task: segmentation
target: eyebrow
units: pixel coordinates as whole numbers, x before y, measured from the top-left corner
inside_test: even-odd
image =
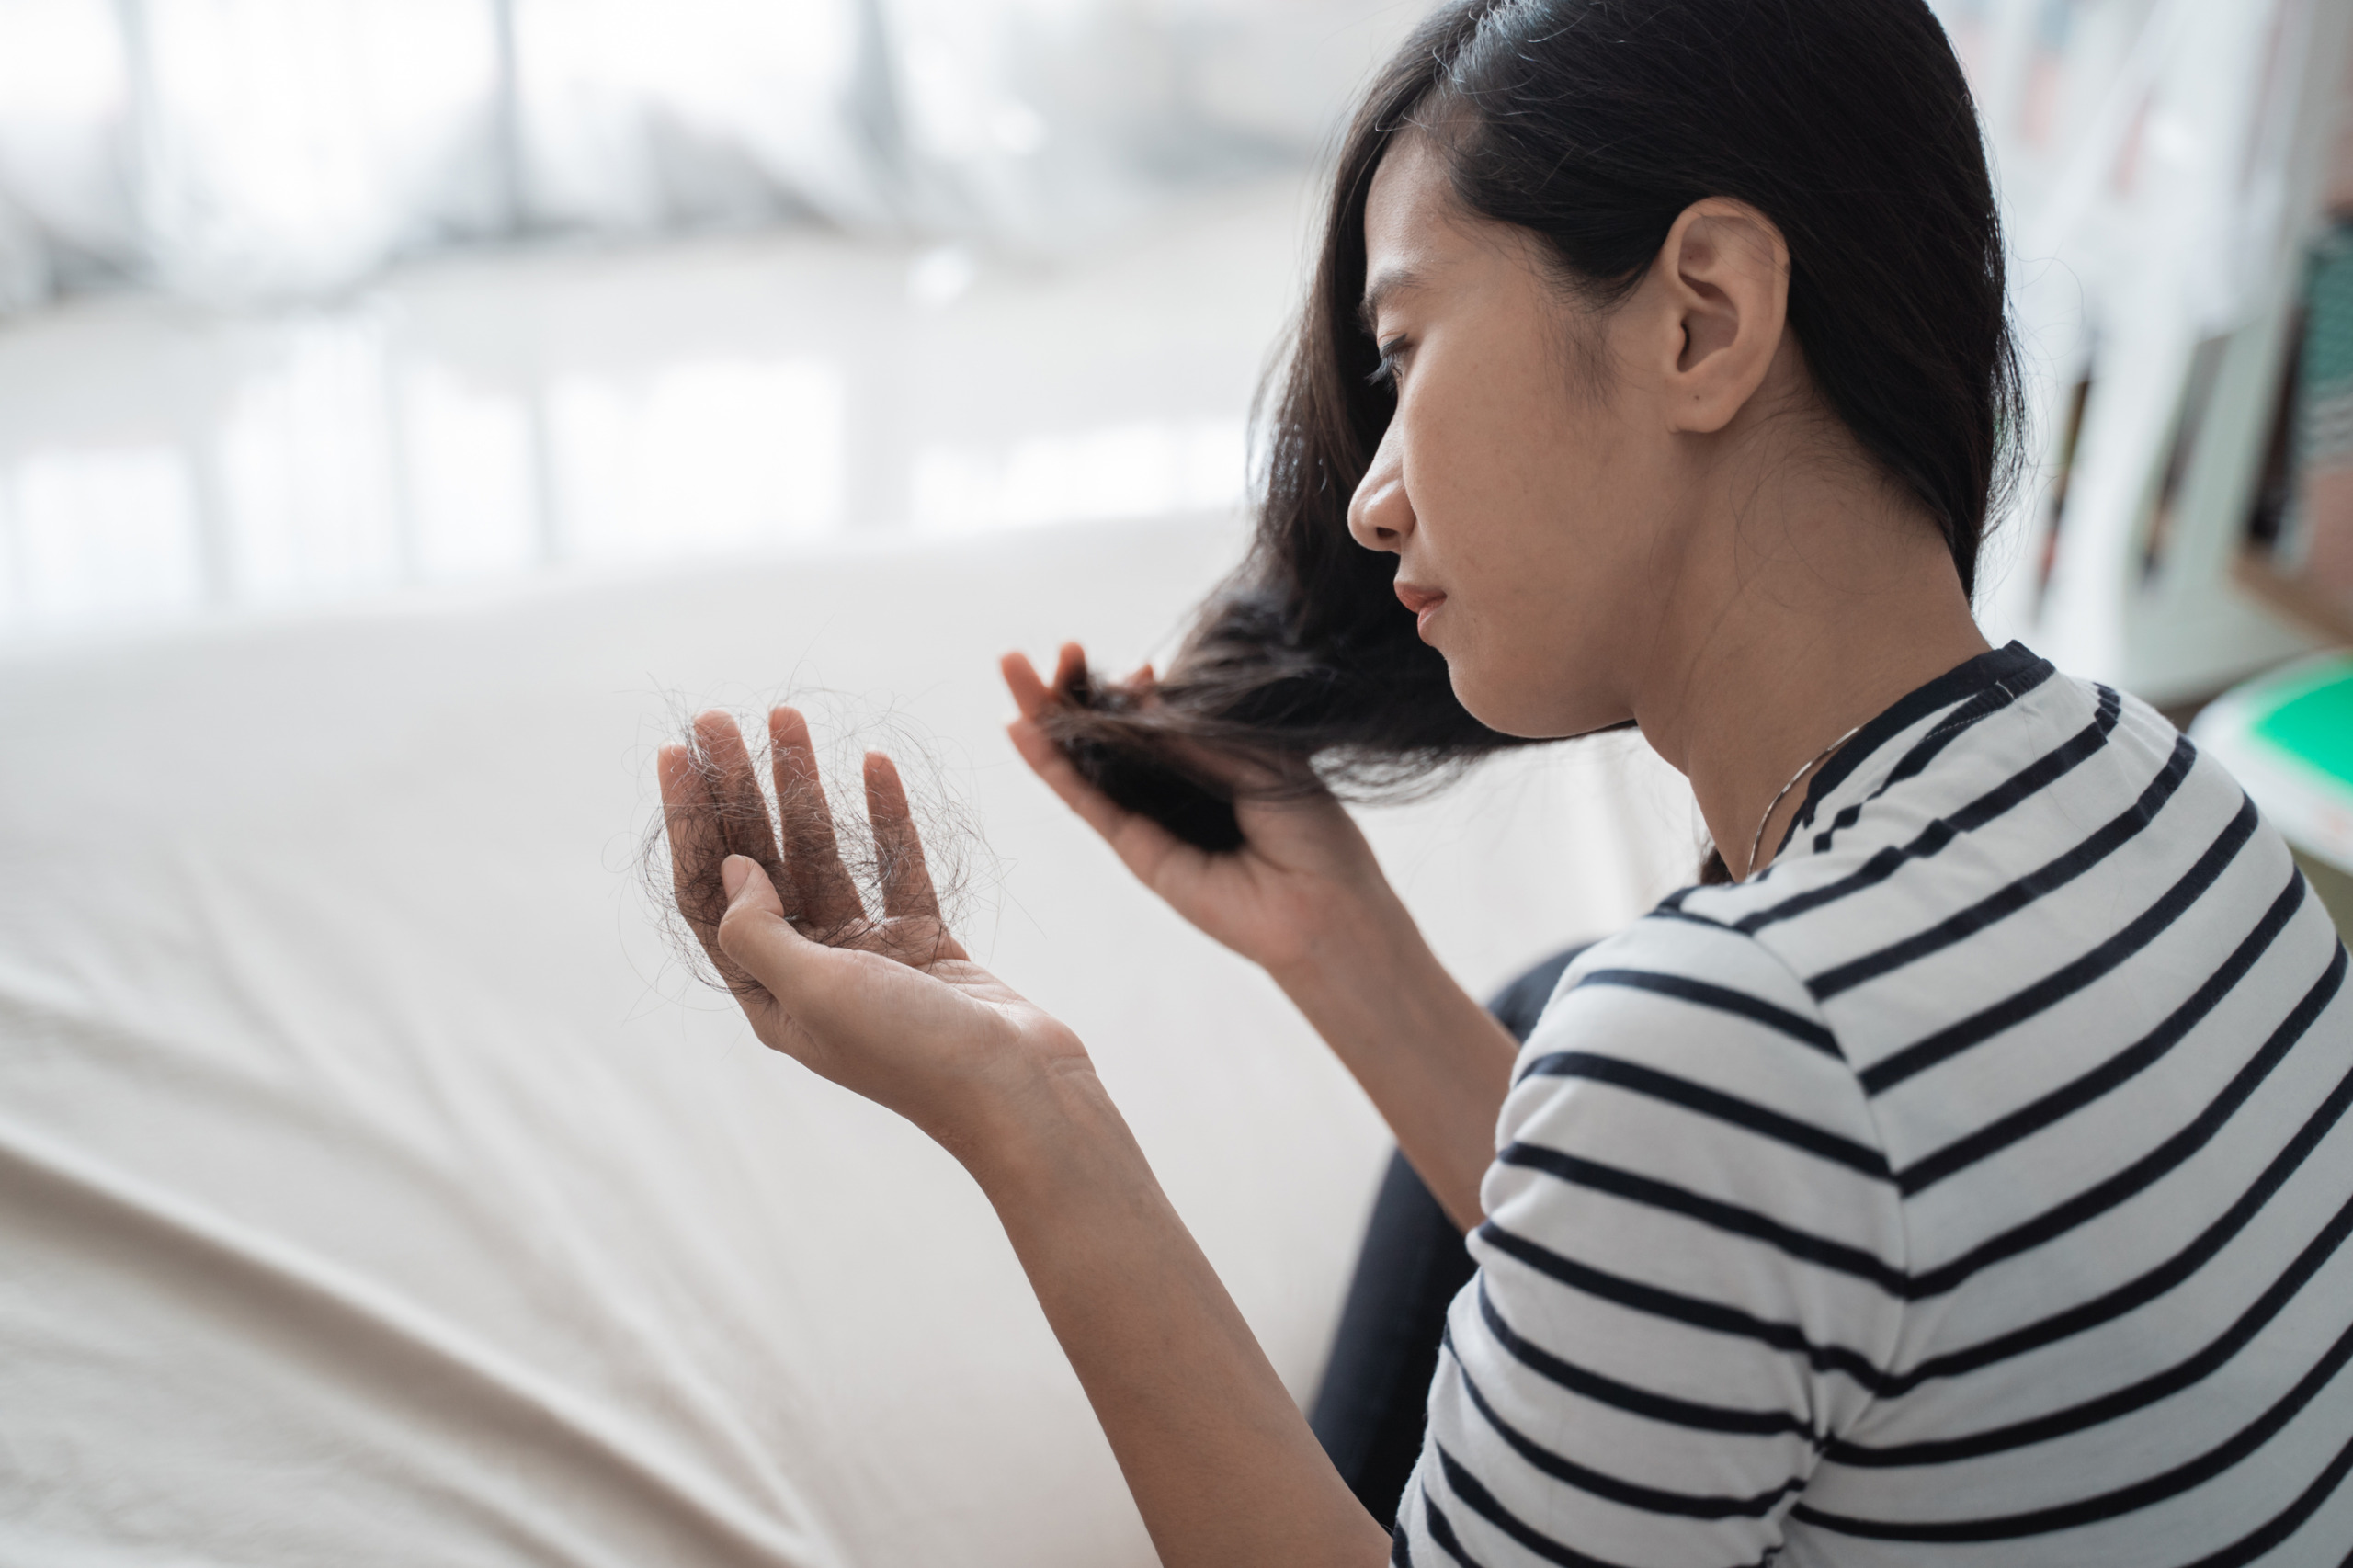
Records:
[[[1358,310],[1359,324],[1369,336],[1377,336],[1378,315],[1382,305],[1398,295],[1423,288],[1427,283],[1422,274],[1409,267],[1395,267],[1386,268],[1370,279]]]

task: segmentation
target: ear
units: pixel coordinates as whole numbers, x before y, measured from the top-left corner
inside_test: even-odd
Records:
[[[1784,339],[1788,301],[1789,251],[1779,227],[1747,203],[1714,197],[1692,204],[1674,222],[1647,280],[1657,312],[1669,427],[1679,432],[1711,435],[1726,427],[1764,382]]]

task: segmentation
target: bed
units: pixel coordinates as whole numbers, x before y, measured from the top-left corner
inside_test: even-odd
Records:
[[[1184,1213],[1299,1397],[1312,1392],[1387,1142],[1371,1110],[1264,979],[1161,910],[1018,766],[1002,739],[994,654],[1079,634],[1108,658],[1140,658],[1235,554],[1232,525],[1202,519],[1011,534],[914,550],[903,536],[852,537],[789,559],[719,563],[0,650],[0,1560],[22,1568],[239,1564],[1064,1565],[1113,1568],[1154,1560],[1108,1452],[984,1203],[956,1166],[909,1128],[768,1053],[674,954],[635,874],[657,745],[685,708],[824,685],[920,729],[985,825],[991,854],[964,920],[975,954],[1079,1029]],[[1673,780],[1620,739],[1493,771],[1475,809],[1388,812],[1375,836],[1445,953],[1473,985],[1630,915],[1689,862],[1691,819]]]

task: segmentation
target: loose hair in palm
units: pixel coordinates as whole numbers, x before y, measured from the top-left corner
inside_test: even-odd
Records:
[[[1392,392],[1371,380],[1379,353],[1358,319],[1365,270],[1364,208],[1374,171],[1395,136],[1411,128],[1430,135],[1465,210],[1537,234],[1565,290],[1583,309],[1608,310],[1639,284],[1683,210],[1710,196],[1749,202],[1779,227],[1791,256],[1788,316],[1820,395],[1891,482],[1904,488],[1941,529],[1964,589],[1972,589],[1988,510],[2011,476],[2024,405],[2006,309],[2000,228],[1973,102],[1947,37],[1923,0],[1454,0],[1427,19],[1372,82],[1341,146],[1312,283],[1287,364],[1261,392],[1259,503],[1255,540],[1241,569],[1210,598],[1149,696],[1082,676],[1048,725],[1081,771],[1117,801],[1213,850],[1241,843],[1222,770],[1199,765],[1204,751],[1245,756],[1274,790],[1328,785],[1357,795],[1390,793],[1448,778],[1463,764],[1522,741],[1485,728],[1454,699],[1442,656],[1423,643],[1392,591],[1395,557],[1358,548],[1347,530],[1347,508],[1394,407]]]
[[[720,951],[716,932],[730,905],[720,867],[728,855],[746,855],[767,872],[786,917],[801,936],[824,945],[873,947],[918,964],[927,962],[953,926],[961,926],[999,870],[949,756],[909,721],[836,693],[804,687],[762,720],[712,710],[690,720],[679,711],[671,725],[676,752],[664,758],[664,808],[648,824],[635,859],[644,895],[684,971],[742,996],[763,989]],[[917,889],[934,920],[893,923],[889,917],[910,888]],[[897,761],[879,778],[867,753],[879,747]],[[813,738],[802,708],[817,712],[823,744]],[[869,810],[840,809],[863,795]]]

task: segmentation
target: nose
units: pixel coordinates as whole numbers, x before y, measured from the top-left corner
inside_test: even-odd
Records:
[[[1347,516],[1349,530],[1356,541],[1369,550],[1398,553],[1415,525],[1415,513],[1404,484],[1400,420],[1392,417],[1366,472],[1351,498]]]

